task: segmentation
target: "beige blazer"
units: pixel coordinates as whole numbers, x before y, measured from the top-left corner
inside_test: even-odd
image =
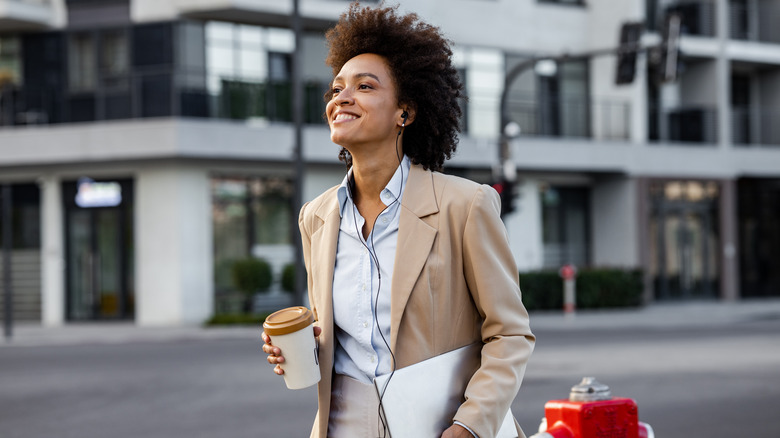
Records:
[[[484,342],[481,365],[467,386],[465,398],[454,419],[466,424],[482,438],[494,437],[506,412],[518,391],[535,339],[530,329],[528,315],[521,301],[516,265],[509,248],[505,228],[499,216],[500,202],[497,194],[492,188],[460,178],[424,170],[421,166],[413,165],[403,194],[396,254],[392,281],[390,345],[400,368],[477,341]],[[311,434],[311,438],[326,438],[334,358],[334,334],[332,288],[340,220],[337,191],[334,187],[302,207],[299,218],[305,263],[307,267],[310,305],[322,331],[319,341],[319,359],[322,375],[318,388],[318,410]],[[518,425],[518,436],[525,437]]]

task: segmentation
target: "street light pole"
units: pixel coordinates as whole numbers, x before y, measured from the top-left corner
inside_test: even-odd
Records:
[[[7,183],[2,185],[2,208],[0,208],[2,212],[2,225],[3,233],[2,237],[3,257],[3,278],[4,300],[4,335],[6,340],[10,340],[13,333],[13,296],[11,288],[11,282],[12,278],[11,269],[12,235],[12,217],[11,212],[12,204],[11,200],[12,192],[11,185]]]

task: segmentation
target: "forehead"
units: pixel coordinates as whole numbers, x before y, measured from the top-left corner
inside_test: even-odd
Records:
[[[356,76],[361,76],[366,74],[375,76],[380,82],[391,82],[392,80],[388,63],[384,57],[375,54],[367,53],[353,57],[343,65],[335,80],[344,80],[351,79]]]

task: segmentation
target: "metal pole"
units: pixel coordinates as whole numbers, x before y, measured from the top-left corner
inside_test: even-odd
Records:
[[[302,134],[303,116],[303,86],[301,77],[302,71],[302,23],[299,8],[299,0],[293,0],[292,26],[295,40],[295,48],[292,59],[292,101],[294,132],[294,161],[295,183],[293,199],[294,213],[298,212],[302,206],[303,202],[304,171]],[[296,221],[294,226],[295,262],[296,269],[295,274],[295,297],[296,303],[303,303],[306,295],[306,277],[300,232]]]
[[[12,191],[10,183],[2,185],[2,224],[3,233],[2,237],[3,247],[3,278],[4,300],[4,334],[6,340],[10,340],[13,333],[13,297],[11,287],[11,279],[12,223],[11,209],[12,205],[11,199]]]

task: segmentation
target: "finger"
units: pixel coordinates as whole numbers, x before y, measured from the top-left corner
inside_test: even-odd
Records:
[[[284,370],[278,365],[274,368],[274,372],[278,375],[282,375],[284,374]]]
[[[323,328],[316,326],[314,328],[314,336],[317,337],[321,334]]]

